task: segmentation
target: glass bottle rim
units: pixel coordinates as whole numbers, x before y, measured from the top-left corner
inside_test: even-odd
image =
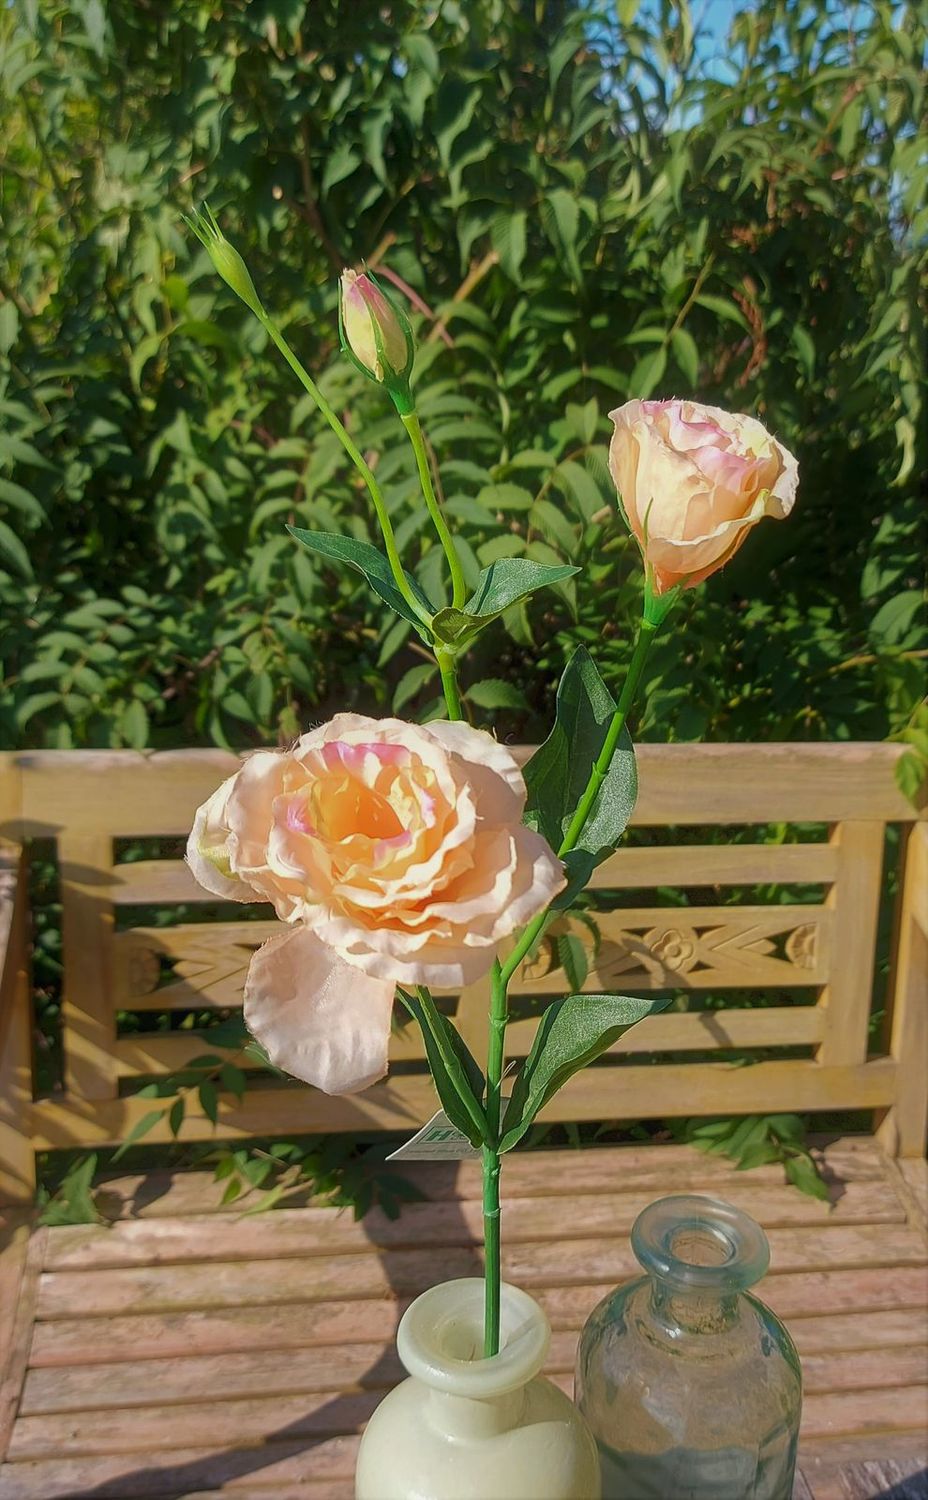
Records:
[[[719,1199],[696,1194],[677,1194],[657,1200],[638,1215],[631,1230],[631,1244],[636,1257],[646,1271],[672,1284],[677,1290],[723,1295],[742,1291],[759,1281],[769,1267],[769,1245],[763,1229],[747,1213]]]

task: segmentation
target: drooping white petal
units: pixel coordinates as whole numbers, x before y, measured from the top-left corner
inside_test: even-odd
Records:
[[[370,977],[349,964],[302,924],[284,935],[269,939],[253,957],[244,986],[244,1018],[248,1027],[276,1066],[330,1094],[356,1093],[386,1074],[395,982]]]

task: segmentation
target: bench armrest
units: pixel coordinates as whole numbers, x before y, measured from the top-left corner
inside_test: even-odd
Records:
[[[0,1203],[30,1200],[34,1186],[34,1154],[31,1146],[29,1117],[32,1101],[32,1036],[27,864],[21,845],[0,839]]]

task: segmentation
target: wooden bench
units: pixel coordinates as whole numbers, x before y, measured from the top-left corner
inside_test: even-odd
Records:
[[[8,1204],[0,1292],[0,1500],[231,1495],[240,1500],[338,1500],[349,1495],[357,1431],[398,1371],[391,1343],[398,1315],[411,1296],[441,1277],[479,1273],[479,1184],[472,1164],[405,1167],[426,1196],[393,1222],[374,1210],[357,1225],[331,1208],[308,1204],[253,1218],[217,1204],[221,1189],[204,1173],[125,1175],[104,1184],[110,1226],[32,1227],[35,1151],[118,1143],[152,1104],[132,1090],[204,1051],[203,1033],[121,1034],[118,1012],[234,1009],[250,953],[274,926],[209,904],[169,845],[130,863],[120,841],[184,837],[196,807],[237,762],[218,750],[161,753],[31,752],[0,757],[0,833],[7,838],[0,912],[0,1203]],[[804,1358],[806,1391],[798,1498],[925,1494],[928,1418],[924,1145],[928,1024],[928,828],[894,786],[895,746],[641,746],[641,791],[631,843],[597,871],[601,944],[587,988],[679,993],[681,1007],[647,1021],[559,1095],[546,1118],[582,1121],[793,1111],[866,1111],[874,1132],[822,1142],[820,1157],[832,1191],[830,1207],[787,1187],[780,1166],[736,1174],[728,1162],[673,1144],[514,1154],[504,1174],[504,1274],[540,1298],[554,1326],[550,1373],[569,1387],[577,1330],[600,1295],[634,1271],[627,1231],[641,1206],[668,1191],[713,1191],[745,1207],[767,1227],[774,1261],[760,1292],[787,1320]],[[188,1106],[182,1139],[416,1129],[436,1107],[417,1036],[408,1027],[395,1036],[396,1071],[364,1094],[336,1100],[256,1074],[241,1104],[221,1098],[217,1125]],[[64,1090],[34,1098],[26,868],[19,846],[36,837],[56,840],[62,905]],[[547,947],[519,978],[507,1052],[524,1056],[535,1024],[530,1001],[564,991],[565,979]],[[476,1055],[484,1053],[486,988],[477,985],[457,998],[457,1020]],[[132,926],[134,911],[192,904],[211,920]],[[877,933],[887,897],[888,849],[896,876],[891,952],[883,954]],[[874,977],[888,957],[883,1035],[871,1036]],[[685,890],[691,904],[657,904],[664,887]],[[697,830],[730,829],[719,845]],[[767,991],[760,1007],[737,1000]],[[166,1123],[145,1139],[168,1139]]]

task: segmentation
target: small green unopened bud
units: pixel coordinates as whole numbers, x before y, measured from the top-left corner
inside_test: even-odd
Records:
[[[339,322],[343,349],[355,365],[371,379],[385,385],[400,410],[410,411],[409,379],[414,357],[414,340],[408,318],[402,310],[369,273],[359,273],[347,268],[342,274],[339,291]]]
[[[244,261],[240,255],[224,236],[207,204],[202,213],[196,211],[189,217],[184,215],[185,221],[207,251],[216,271],[249,308],[260,317],[264,317],[264,310]]]

